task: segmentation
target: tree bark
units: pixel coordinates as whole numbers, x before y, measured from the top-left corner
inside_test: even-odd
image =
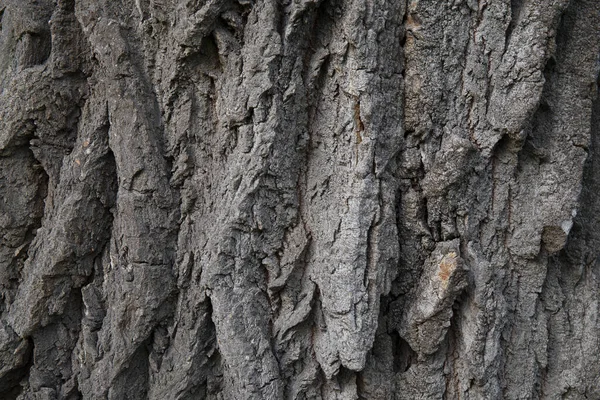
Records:
[[[600,103],[597,99],[600,45],[600,3],[596,0],[466,0],[462,1],[376,0],[0,0],[0,399],[600,399],[600,199]]]

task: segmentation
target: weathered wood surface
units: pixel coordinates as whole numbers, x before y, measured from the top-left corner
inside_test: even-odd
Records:
[[[596,0],[409,0],[0,0],[0,399],[600,399],[600,197],[600,104],[597,99],[600,44],[600,3]]]

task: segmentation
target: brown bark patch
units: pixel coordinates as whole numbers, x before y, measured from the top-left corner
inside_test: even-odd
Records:
[[[443,283],[447,285],[449,279],[452,274],[456,269],[457,265],[457,256],[456,252],[450,252],[442,258],[440,263],[438,275],[440,279]]]

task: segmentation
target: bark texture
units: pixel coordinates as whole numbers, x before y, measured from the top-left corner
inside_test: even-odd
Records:
[[[600,103],[597,99],[600,44],[600,2],[594,0],[13,0],[0,0],[0,396],[4,399],[547,399],[600,399]]]

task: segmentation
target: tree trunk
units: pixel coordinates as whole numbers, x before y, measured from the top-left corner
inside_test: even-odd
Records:
[[[467,0],[461,1],[373,0],[0,0],[0,399],[600,399],[600,103],[597,99],[600,44],[600,2],[594,0]]]

